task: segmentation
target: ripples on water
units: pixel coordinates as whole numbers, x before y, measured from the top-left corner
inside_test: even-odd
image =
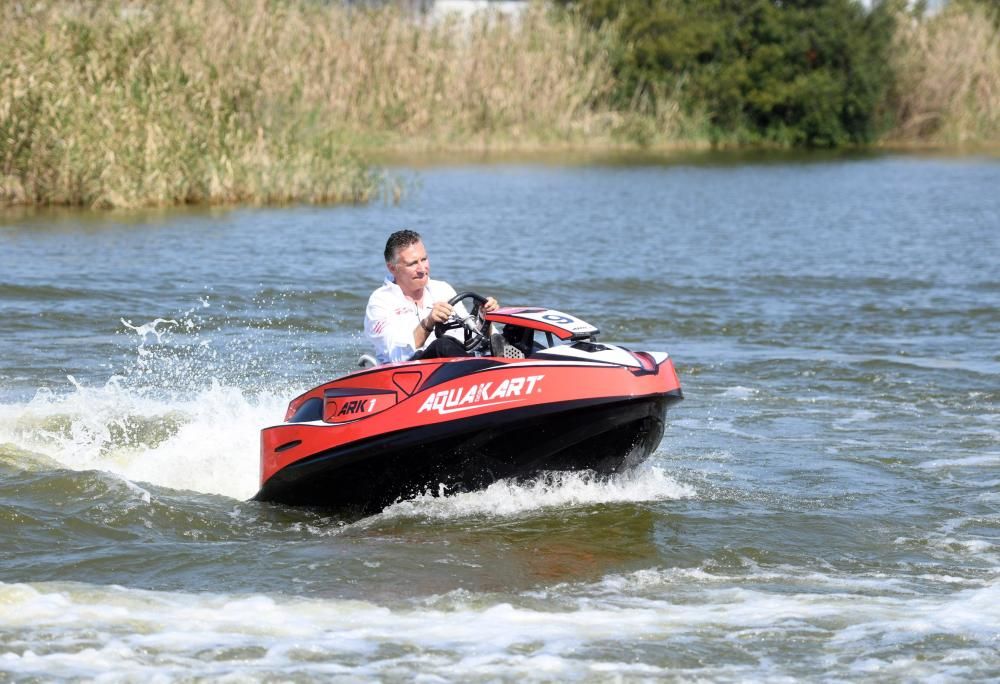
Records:
[[[0,235],[0,671],[8,679],[410,679],[420,675],[456,680],[658,679],[989,680],[1000,676],[1000,426],[998,422],[1000,165],[989,159],[876,158],[810,163],[459,167],[424,170],[420,190],[401,207],[307,208],[136,216],[39,216],[8,220]],[[379,257],[387,232],[406,225],[425,233],[436,275],[514,303],[546,303],[600,324],[605,340],[672,352],[686,388],[659,449],[641,469],[606,482],[576,474],[440,497],[435,491],[362,520],[256,503],[258,430],[280,418],[294,393],[351,367],[365,345],[358,332],[365,298],[383,275]]]

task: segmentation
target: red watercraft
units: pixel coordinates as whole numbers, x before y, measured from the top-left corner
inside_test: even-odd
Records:
[[[374,513],[396,501],[425,492],[451,492],[482,488],[502,478],[529,478],[546,471],[589,470],[606,475],[634,466],[649,456],[662,438],[666,408],[683,397],[674,366],[665,352],[642,352],[597,342],[597,328],[573,316],[545,308],[506,307],[487,314],[480,310],[486,299],[473,293],[462,293],[451,302],[471,301],[470,315],[437,325],[436,335],[460,328],[469,357],[410,361],[363,369],[319,386],[291,400],[283,423],[261,430],[261,486],[255,500]],[[492,323],[502,338],[486,334]]]

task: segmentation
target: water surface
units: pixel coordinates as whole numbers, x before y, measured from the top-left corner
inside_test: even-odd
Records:
[[[460,165],[399,170],[413,189],[402,204],[117,214],[71,212],[4,215],[0,231],[0,678],[26,680],[222,678],[323,681],[438,677],[445,680],[990,680],[1000,676],[1000,193],[1000,161],[885,156],[861,158],[686,160],[680,162]],[[246,501],[256,490],[258,429],[279,420],[291,395],[352,368],[366,344],[359,333],[365,300],[384,275],[380,256],[388,233],[405,226],[424,233],[435,276],[513,304],[541,304],[571,312],[601,327],[603,340],[672,353],[687,397],[671,411],[663,442],[646,466],[608,482],[574,474],[440,498],[428,494],[363,520]]]

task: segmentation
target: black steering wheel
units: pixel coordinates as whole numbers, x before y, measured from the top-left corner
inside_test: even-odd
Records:
[[[482,306],[487,302],[487,298],[473,292],[463,292],[450,299],[448,303],[453,306],[467,299],[472,299],[472,305],[468,316],[464,317],[459,316],[457,312],[453,312],[447,321],[435,324],[434,331],[437,338],[441,338],[449,330],[462,328],[464,332],[463,348],[468,352],[472,351],[482,344],[486,338],[489,325],[482,310]]]

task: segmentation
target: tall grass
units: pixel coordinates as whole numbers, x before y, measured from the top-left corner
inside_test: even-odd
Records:
[[[1000,29],[981,5],[962,4],[949,7],[939,14],[919,19],[902,20],[898,29],[895,71],[897,80],[893,107],[897,126],[888,137],[895,141],[941,144],[1000,144]]]
[[[104,207],[209,203],[364,202],[387,188],[383,179],[364,159],[372,151],[709,144],[705,115],[681,110],[679,92],[638,93],[628,104],[611,104],[617,87],[611,56],[627,48],[613,26],[590,29],[573,12],[536,5],[515,20],[488,14],[469,20],[434,21],[393,8],[350,9],[337,2],[298,0],[0,0],[0,204],[77,205]],[[933,143],[1000,140],[1000,51],[997,28],[984,11],[962,5],[935,16],[901,23],[897,39],[893,139]]]
[[[249,42],[267,38],[267,18],[207,2],[134,5],[107,3],[24,3],[5,3],[0,11],[0,198],[8,203],[87,205],[107,207],[207,202],[349,201],[366,199],[377,189],[377,177],[349,152],[331,131],[309,126],[311,112],[295,100],[292,89],[264,90],[266,50]]]
[[[0,4],[0,203],[124,206],[212,202],[363,201],[379,190],[379,177],[360,158],[363,150],[384,146],[426,148],[548,144],[627,133],[629,117],[600,106],[612,83],[602,34],[588,31],[564,13],[554,15],[537,6],[515,22],[493,15],[468,22],[431,22],[394,9],[348,10],[338,4],[288,0],[175,0],[142,3],[49,1]]]
[[[390,9],[337,15],[336,25],[312,35],[316,46],[301,57],[310,80],[302,85],[305,97],[323,101],[329,113],[358,134],[376,134],[382,142],[396,147],[505,146],[581,139],[604,126],[607,118],[595,113],[613,84],[601,37],[563,15],[550,14],[537,5],[516,20],[483,13],[468,20],[422,21]]]

